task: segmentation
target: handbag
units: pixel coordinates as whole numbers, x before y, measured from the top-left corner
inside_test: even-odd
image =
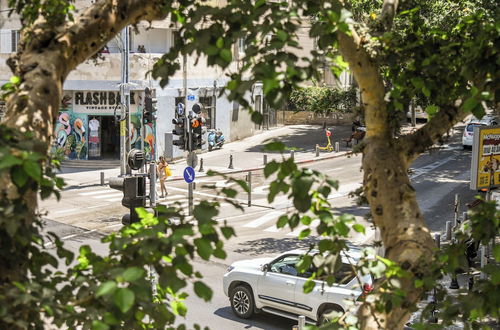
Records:
[[[168,165],[164,167],[164,169],[166,177],[168,177],[172,176],[172,173]]]

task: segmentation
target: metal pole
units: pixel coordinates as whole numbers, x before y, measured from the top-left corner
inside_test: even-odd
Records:
[[[290,156],[293,161],[294,159],[294,150],[291,150],[291,156]]]
[[[267,165],[267,155],[263,155],[263,164],[266,165]]]
[[[188,214],[190,217],[193,213],[193,183],[188,183]]]
[[[247,175],[248,181],[248,189],[249,187],[248,194],[248,207],[251,207],[251,199],[252,183],[252,172],[248,172],[248,177]]]
[[[104,172],[100,172],[100,183],[101,185],[105,185]]]
[[[316,145],[315,152],[315,156],[318,157],[319,157],[319,145]]]
[[[204,162],[203,158],[200,158],[200,165],[199,172],[204,172],[204,167],[203,169]]]
[[[335,152],[339,152],[340,150],[340,143],[339,142],[335,142]]]
[[[125,91],[128,90],[129,76],[129,30],[127,25],[121,32],[120,38],[122,43],[121,64],[122,64],[121,71],[120,99],[120,103],[122,106],[122,111],[120,125],[120,177],[131,172],[127,162],[127,157],[130,147],[129,130],[130,126],[129,107],[130,103]]]
[[[305,324],[305,316],[302,315],[298,317],[298,330],[304,330]]]
[[[436,243],[438,249],[440,249],[441,235],[437,233],[434,235],[434,239]]]
[[[150,183],[150,206],[155,208],[156,204],[156,164],[157,163],[154,162],[150,163],[149,173]]]
[[[459,220],[459,216],[460,202],[460,198],[459,194],[455,194],[454,210],[455,214],[454,226],[457,226],[460,221]]]
[[[452,237],[452,225],[451,221],[446,221],[446,235],[445,237],[447,241],[450,241]]]
[[[232,169],[234,168],[233,163],[233,155],[230,155],[229,162],[229,164],[228,169]]]

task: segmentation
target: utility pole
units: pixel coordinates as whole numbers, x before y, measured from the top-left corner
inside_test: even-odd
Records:
[[[130,95],[129,72],[129,27],[127,26],[121,31],[122,53],[121,61],[122,65],[121,70],[120,99],[123,109],[124,117],[120,122],[120,176],[132,173],[131,170],[127,163],[127,155],[131,149],[130,138]]]
[[[192,159],[192,152],[193,154],[192,144],[191,123],[189,117],[188,101],[187,84],[187,55],[183,53],[183,84],[184,102],[185,130],[187,134],[187,145],[188,155],[187,160]],[[193,208],[193,182],[188,183],[188,214],[192,216]],[[189,167],[193,164],[188,164]]]

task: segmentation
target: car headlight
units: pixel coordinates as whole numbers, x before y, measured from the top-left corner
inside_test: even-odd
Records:
[[[235,267],[234,266],[230,266],[226,269],[226,273],[231,272]]]

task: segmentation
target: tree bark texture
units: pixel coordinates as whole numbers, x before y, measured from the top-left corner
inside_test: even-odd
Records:
[[[416,305],[424,292],[421,288],[414,288],[414,281],[430,271],[426,261],[430,261],[434,253],[435,246],[417,203],[415,191],[410,182],[407,172],[410,163],[416,155],[430,146],[445,132],[452,126],[457,109],[449,109],[438,115],[439,119],[432,121],[424,128],[405,138],[397,139],[392,135],[388,120],[384,84],[377,64],[364,49],[360,37],[351,26],[351,35],[339,34],[339,45],[342,55],[349,63],[351,69],[360,87],[364,104],[367,132],[363,148],[364,193],[369,202],[374,224],[379,228],[385,248],[385,257],[396,263],[410,273],[409,278],[400,278],[400,289],[407,293],[401,306],[395,306],[387,313],[377,312],[374,303],[365,302],[358,313],[362,329],[402,329],[410,316],[410,308]],[[379,285],[375,285],[375,300],[380,299]],[[426,137],[421,146],[417,146],[422,137]]]
[[[52,141],[54,126],[60,106],[63,84],[68,74],[81,63],[101,49],[104,45],[126,26],[144,20],[162,19],[168,12],[164,9],[169,7],[171,1],[153,0],[107,0],[98,2],[85,10],[75,18],[74,22],[67,22],[59,26],[54,26],[41,18],[30,27],[23,29],[19,52],[7,61],[14,75],[20,77],[20,83],[15,90],[8,98],[6,103],[7,107],[3,124],[21,133],[20,138],[26,141],[19,141],[29,151],[47,155]],[[38,186],[32,185],[28,190],[18,191],[10,176],[3,176],[0,180],[0,197],[3,205],[17,205],[16,212],[0,220],[0,237],[14,236],[5,234],[10,222],[21,221],[23,229],[32,226],[36,218]],[[29,254],[19,250],[12,259],[0,260],[0,285],[13,280],[21,280],[26,277]],[[20,249],[16,242],[4,240],[0,243],[1,251],[9,251],[13,253]],[[30,131],[32,138],[24,138],[22,134]],[[25,247],[30,245],[29,239],[25,239]],[[15,234],[20,235],[19,228]],[[12,153],[19,152],[12,149]]]

